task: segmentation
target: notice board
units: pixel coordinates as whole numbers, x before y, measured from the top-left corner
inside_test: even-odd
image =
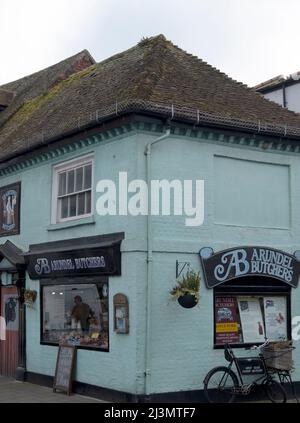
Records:
[[[70,395],[72,387],[73,372],[75,363],[76,353],[76,349],[74,346],[64,345],[60,345],[59,348],[57,357],[56,368],[53,387],[53,391],[56,392],[56,390],[63,391]]]

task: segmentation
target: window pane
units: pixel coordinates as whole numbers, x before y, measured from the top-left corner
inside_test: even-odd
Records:
[[[69,217],[77,216],[76,215],[76,202],[77,196],[75,195],[73,195],[69,197],[69,206],[70,208],[69,213]]]
[[[84,189],[86,189],[91,188],[92,172],[92,166],[90,165],[88,165],[84,167]]]
[[[67,192],[69,193],[73,193],[74,192],[74,188],[75,176],[74,170],[70,170],[72,171],[68,171],[68,180],[67,184],[68,190]]]
[[[77,214],[80,215],[86,214],[85,213],[85,193],[78,194],[78,198],[77,202],[78,200],[78,210]]]
[[[76,185],[75,190],[78,191],[82,191],[83,185],[83,167],[81,167],[76,169]]]
[[[100,283],[96,284],[81,284],[63,285],[45,286],[43,289],[43,307],[42,314],[43,318],[42,327],[43,336],[42,340],[46,342],[97,348],[104,350],[108,350],[108,335],[109,331],[108,322],[108,287],[106,283]]]
[[[61,209],[61,218],[67,218],[68,216],[68,197],[65,197],[59,200]]]
[[[85,193],[86,207],[85,213],[87,214],[91,213],[91,192],[89,191]]]
[[[59,183],[58,194],[59,196],[67,194],[66,193],[66,172],[64,172],[59,174]]]

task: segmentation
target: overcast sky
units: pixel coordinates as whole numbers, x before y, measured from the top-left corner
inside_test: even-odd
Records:
[[[300,37],[299,25],[300,11],[300,0],[124,0],[0,0],[0,37],[1,43],[0,84],[6,83],[49,66],[86,48],[96,60],[100,61],[135,44],[143,37],[156,35],[162,33],[175,44],[187,51],[196,55],[226,73],[233,78],[248,84],[253,85],[280,74],[288,75],[300,69],[300,57],[299,53]]]

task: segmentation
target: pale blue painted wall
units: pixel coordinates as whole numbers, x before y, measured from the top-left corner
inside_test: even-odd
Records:
[[[152,308],[151,379],[152,392],[164,392],[178,390],[201,389],[204,377],[209,369],[219,364],[225,364],[222,351],[213,349],[213,291],[207,289],[202,281],[200,304],[191,310],[182,309],[178,304],[169,301],[168,290],[175,284],[175,260],[183,262],[188,261],[195,271],[201,270],[198,254],[201,247],[210,246],[216,251],[240,245],[266,245],[292,253],[300,247],[300,216],[299,187],[300,173],[299,156],[261,151],[249,148],[225,146],[211,142],[173,137],[154,146],[152,152],[153,178],[184,179],[205,179],[205,220],[203,226],[196,228],[185,227],[182,217],[153,217],[153,228],[154,250],[153,263],[154,269],[152,293]],[[216,186],[215,173],[216,156],[220,156],[249,161],[258,163],[259,173],[253,169],[252,177],[257,183],[249,183],[246,189],[259,190],[260,179],[264,174],[259,167],[266,163],[266,179],[274,196],[274,202],[270,196],[268,206],[269,210],[278,205],[277,196],[286,199],[286,204],[282,204],[283,219],[287,222],[286,229],[276,229],[277,222],[272,222],[274,228],[270,228],[270,223],[266,222],[264,210],[254,204],[248,215],[243,203],[235,202],[232,212],[239,221],[247,221],[251,219],[252,227],[247,227],[244,222],[240,225],[228,224],[224,225],[216,223],[216,215],[220,216],[222,212],[216,209],[216,195],[223,196],[218,190],[226,188],[226,173],[224,186]],[[300,315],[300,298],[299,289],[292,289],[292,316]],[[296,344],[295,361],[298,365],[295,378],[300,380],[300,341]],[[243,180],[243,162],[239,162],[236,180]],[[281,175],[284,181],[273,186]],[[246,355],[245,351],[237,350],[237,354]],[[258,228],[254,227],[253,222],[256,218]],[[248,196],[255,198],[253,190]],[[277,215],[280,224],[282,216]],[[244,170],[248,174],[248,167]]]
[[[216,251],[239,245],[267,245],[293,253],[296,249],[300,249],[300,186],[298,182],[300,177],[299,155],[271,152],[242,147],[235,147],[201,139],[174,136],[154,146],[152,150],[152,179],[205,179],[205,221],[202,227],[185,227],[183,217],[153,216],[153,276],[152,291],[150,362],[151,378],[150,391],[155,392],[201,389],[204,376],[211,367],[223,362],[223,353],[213,349],[213,292],[206,289],[202,282],[200,305],[191,310],[182,309],[177,303],[170,301],[168,292],[175,283],[175,260],[190,262],[195,271],[200,270],[198,251],[205,246],[211,246]],[[122,276],[110,278],[110,311],[112,310],[112,298],[115,293],[122,292],[128,295],[130,306],[130,334],[125,336],[113,334],[112,311],[110,314],[110,353],[79,350],[76,380],[132,393],[143,393],[146,319],[146,217],[95,217],[95,224],[91,224],[53,231],[49,230],[51,211],[52,166],[62,161],[91,152],[95,154],[95,181],[102,179],[117,179],[118,171],[129,171],[129,179],[140,178],[145,180],[145,144],[160,134],[138,132],[126,137],[122,137],[92,146],[1,179],[1,186],[17,181],[22,180],[22,199],[21,234],[10,238],[12,242],[26,250],[29,244],[107,233],[124,231],[127,237],[122,244]],[[278,169],[275,164],[288,169],[288,185],[278,184],[278,195],[288,199],[283,212],[290,218],[287,230],[265,227],[253,227],[217,224],[216,217],[221,212],[215,209],[215,196],[220,194],[215,182],[215,155],[269,164],[266,168]],[[27,366],[29,371],[50,375],[54,374],[57,347],[40,346],[39,302],[27,314]],[[292,314],[297,315],[300,311],[299,290],[292,290]],[[237,217],[245,212],[244,207],[237,202],[234,212]],[[27,279],[27,286],[38,289],[38,282]],[[262,217],[251,210],[251,220]],[[300,365],[300,345],[297,350],[297,361]],[[299,369],[296,377],[300,379]]]
[[[294,84],[289,86],[286,86],[285,92],[286,98],[286,107],[289,109],[298,113],[300,112],[300,83],[298,82]],[[263,94],[266,98],[279,104],[283,107],[283,90],[280,86],[280,88],[270,92]]]
[[[26,251],[29,245],[43,242],[124,231],[126,238],[122,243],[122,277],[111,277],[109,281],[110,318],[110,352],[79,350],[77,360],[76,380],[113,389],[134,393],[142,393],[144,388],[143,372],[145,321],[143,317],[145,310],[145,300],[146,262],[144,256],[135,251],[145,249],[144,218],[111,217],[107,216],[102,217],[95,215],[95,223],[54,230],[51,224],[51,201],[52,167],[58,163],[90,153],[94,154],[95,164],[94,181],[101,179],[117,179],[119,171],[128,171],[128,179],[134,179],[137,171],[137,137],[133,132],[130,136],[117,138],[107,142],[77,151],[16,173],[10,176],[1,178],[1,187],[19,180],[22,184],[21,217],[21,235],[10,237],[11,241]],[[40,345],[40,318],[39,301],[35,301],[34,309],[27,309],[27,371],[54,376],[57,351],[57,347]],[[116,335],[113,331],[113,309],[112,298],[118,291],[128,295],[130,306],[130,335]],[[39,291],[39,282],[30,280],[27,274],[26,286]],[[2,238],[1,242],[5,242],[6,238]]]

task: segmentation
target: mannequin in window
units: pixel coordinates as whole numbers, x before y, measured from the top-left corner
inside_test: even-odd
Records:
[[[75,321],[76,329],[80,329],[84,331],[88,331],[90,323],[89,322],[89,318],[94,314],[89,305],[83,302],[81,296],[77,295],[74,299],[75,304],[72,310],[71,315],[72,321]]]

